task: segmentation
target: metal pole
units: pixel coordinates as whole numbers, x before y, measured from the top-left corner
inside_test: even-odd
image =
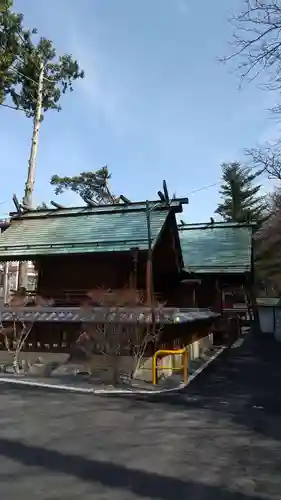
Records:
[[[184,371],[183,376],[184,380],[184,384],[187,384],[188,380],[188,352],[186,347],[183,356],[183,369]]]

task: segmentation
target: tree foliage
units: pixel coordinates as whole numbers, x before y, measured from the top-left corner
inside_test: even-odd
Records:
[[[262,220],[265,209],[264,197],[260,196],[259,197],[260,185],[255,185],[254,182],[261,172],[252,173],[248,168],[244,167],[238,162],[234,162],[232,163],[226,163],[222,164],[222,182],[220,190],[221,202],[216,209],[216,213],[220,215],[225,221],[242,222],[258,222]]]
[[[28,30],[24,30],[22,22],[23,22],[23,15],[14,13],[10,10],[12,6],[13,1],[7,1],[2,8],[0,14],[0,104],[4,102],[6,96],[10,94],[17,81],[16,73],[13,70],[14,65],[17,61],[17,58],[22,56],[22,54],[30,42],[31,32]]]
[[[76,80],[84,77],[84,72],[80,69],[77,61],[69,54],[58,56],[52,42],[44,37],[37,38],[37,29],[25,29],[23,23],[24,19],[22,14],[15,14],[12,9],[14,3],[10,0],[2,2],[0,14],[0,104],[10,106],[22,111],[33,120],[33,130],[23,202],[27,207],[32,208],[32,199],[34,186],[40,124],[46,111],[51,109],[60,111],[61,107],[60,103],[61,95],[73,90],[72,84]],[[27,263],[21,263],[19,273],[19,284],[25,287],[27,278]]]
[[[120,199],[113,195],[109,187],[109,181],[111,177],[107,165],[98,170],[93,172],[81,172],[78,176],[68,177],[60,177],[57,175],[53,175],[50,182],[55,188],[55,194],[58,195],[68,190],[75,192],[84,200],[91,200],[99,204],[119,203]]]
[[[11,98],[15,107],[24,111],[28,117],[33,117],[36,109],[40,64],[43,63],[44,69],[44,80],[42,100],[42,112],[52,109],[59,111],[61,107],[59,102],[62,94],[73,90],[72,83],[78,79],[84,77],[84,72],[80,69],[77,61],[68,53],[58,57],[52,42],[42,37],[38,40],[33,36],[37,34],[37,29],[28,30],[23,27],[23,14],[17,14],[12,11],[12,1],[8,1],[6,8],[0,14],[0,103],[4,103],[5,100]]]

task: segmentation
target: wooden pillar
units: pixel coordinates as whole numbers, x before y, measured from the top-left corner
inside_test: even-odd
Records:
[[[132,251],[132,271],[131,271],[129,280],[130,282],[130,287],[134,289],[138,289],[138,248],[133,248]]]
[[[215,286],[216,295],[215,308],[216,311],[221,313],[222,311],[223,306],[222,301],[222,292],[221,288],[220,281],[217,277],[216,279]]]

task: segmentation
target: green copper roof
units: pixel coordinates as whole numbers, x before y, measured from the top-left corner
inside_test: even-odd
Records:
[[[140,211],[144,212],[146,209],[146,202],[135,202],[128,204],[123,204],[123,203],[107,205],[98,205],[91,207],[87,206],[72,207],[57,209],[41,209],[28,212],[21,216],[21,219],[40,218],[45,216],[50,217],[82,215],[89,215],[123,213],[133,211]],[[182,212],[181,203],[181,199],[170,201],[169,208],[159,201],[149,201],[149,206],[153,209],[154,206],[157,210],[173,208],[175,212]],[[14,212],[11,215],[18,219],[18,214]]]
[[[207,224],[194,224],[179,226],[179,233],[185,269],[187,271],[199,273],[242,273],[251,271],[252,245],[252,226],[232,223],[214,223],[213,225]]]
[[[138,247],[141,251],[148,248],[147,224],[145,203],[136,203],[128,205],[118,205],[66,209],[42,210],[28,213],[24,215],[12,217],[11,226],[0,236],[0,260],[9,260],[40,255],[70,254],[98,252],[125,251]],[[152,244],[154,244],[171,209],[163,205],[151,211],[151,232]],[[181,205],[173,202],[173,210],[181,212]]]

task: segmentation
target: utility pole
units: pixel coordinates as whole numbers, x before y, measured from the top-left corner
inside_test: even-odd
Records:
[[[23,200],[23,204],[28,208],[32,208],[32,203],[34,184],[35,178],[36,162],[38,147],[38,142],[40,125],[41,121],[42,105],[43,92],[44,70],[44,64],[41,60],[39,68],[39,73],[37,94],[36,107],[35,115],[33,121],[33,129],[30,153],[28,164],[28,169]],[[27,288],[28,270],[28,262],[20,262],[19,269],[19,287],[23,287]]]

